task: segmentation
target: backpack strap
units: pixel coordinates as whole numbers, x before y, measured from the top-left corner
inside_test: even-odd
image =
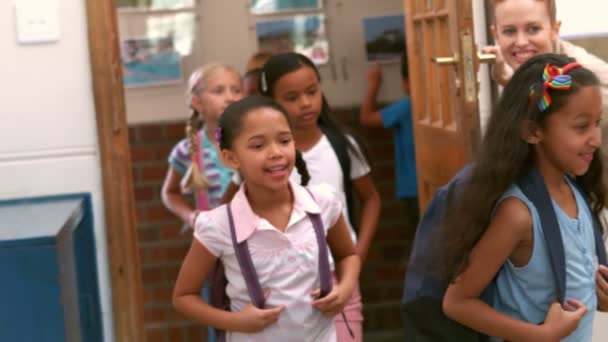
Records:
[[[328,249],[324,228],[320,214],[306,213],[312,222],[316,237],[319,251],[319,262],[320,292],[320,297],[324,297],[331,292],[332,286],[331,273],[329,265],[329,259],[327,251]],[[341,314],[350,335],[354,340],[354,334],[343,310]],[[310,195],[315,201],[315,197],[309,189],[305,187],[305,188]]]
[[[536,168],[533,168],[528,175],[520,179],[517,183],[521,190],[526,196],[535,206],[540,217],[541,225],[547,245],[551,267],[555,278],[557,299],[560,303],[565,304],[565,298],[566,284],[565,255],[564,246],[559,224],[554,209],[551,199],[542,176]]]
[[[607,255],[602,235],[602,227],[599,218],[594,213],[590,205],[587,194],[574,178],[570,178],[571,181],[578,190],[583,196],[584,198],[592,218],[593,228],[595,241],[595,245],[596,253],[598,259],[598,263],[603,265],[607,265]]]
[[[306,212],[312,223],[316,237],[319,253],[319,265],[320,287],[321,297],[325,296],[331,292],[332,286],[331,273],[329,263],[328,248],[323,223],[320,214],[315,214]],[[306,190],[316,203],[315,197],[309,189],[305,187]]]
[[[350,223],[356,233],[358,233],[358,226],[355,215],[354,208],[354,196],[352,186],[352,182],[350,178],[351,170],[351,160],[348,151],[348,142],[344,139],[343,139],[334,132],[320,123],[319,127],[323,133],[324,133],[337,156],[338,160],[340,164],[343,176],[343,186],[346,199],[347,210]]]
[[[307,214],[313,225],[316,237],[318,247],[319,261],[320,291],[320,296],[323,297],[331,292],[332,286],[331,273],[329,264],[328,249],[325,235],[324,228],[320,214],[307,213]]]
[[[244,240],[238,244],[237,240],[235,227],[230,204],[229,202],[226,206],[229,222],[232,241],[236,256],[243,276],[245,280],[246,286],[253,304],[260,309],[264,308],[265,304],[265,299],[257,273],[254,267],[248,247],[247,240]]]

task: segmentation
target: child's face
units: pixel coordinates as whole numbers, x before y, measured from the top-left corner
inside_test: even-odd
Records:
[[[552,24],[545,1],[533,0],[506,0],[495,2],[495,22],[492,27],[492,31],[496,42],[499,47],[506,62],[510,66],[515,70],[532,56],[544,53],[551,53],[554,49],[554,44],[558,39],[560,23],[556,21]]]
[[[580,89],[576,94],[572,95],[562,109],[548,116],[543,127],[536,129],[535,135],[538,139],[536,148],[538,160],[547,162],[558,168],[562,172],[579,176],[587,172],[595,152],[601,144],[601,131],[599,126],[602,110],[602,100],[599,86],[588,86]]]
[[[319,80],[314,70],[308,66],[304,66],[283,76],[274,84],[274,93],[273,97],[289,114],[295,129],[307,128],[316,126],[322,107],[322,94]]]
[[[202,116],[205,122],[217,123],[220,116],[228,105],[243,98],[242,86],[240,76],[231,70],[221,69],[210,74],[205,81],[200,95],[193,97],[192,105]]]
[[[286,185],[295,163],[295,147],[291,129],[284,114],[272,108],[265,107],[251,111],[243,117],[240,130],[234,140],[230,150],[222,150],[223,156],[228,166],[238,170],[248,184],[273,190],[277,190]]]

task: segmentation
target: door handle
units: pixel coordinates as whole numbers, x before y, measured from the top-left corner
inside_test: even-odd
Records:
[[[458,54],[454,54],[453,56],[443,57],[434,57],[433,56],[432,61],[440,65],[450,65],[459,63],[460,61]],[[481,63],[492,63],[496,60],[496,55],[492,54],[490,54],[478,53],[478,61]]]

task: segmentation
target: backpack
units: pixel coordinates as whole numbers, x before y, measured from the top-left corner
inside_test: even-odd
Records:
[[[448,207],[462,187],[463,182],[470,176],[472,167],[468,164],[446,185],[437,190],[418,225],[404,282],[405,287],[402,305],[403,323],[406,330],[406,341],[486,341],[486,336],[447,318],[442,311],[442,302],[448,283],[439,272],[437,265],[440,261],[439,249],[432,245],[435,241],[442,241],[441,236],[445,233],[442,229],[442,221]],[[541,174],[534,167],[530,172],[516,182],[526,197],[534,204],[538,211],[555,279],[557,298],[560,303],[564,304],[566,285],[565,256],[561,233],[550,197]],[[592,213],[596,253],[600,264],[606,264],[607,260],[599,220]],[[480,298],[489,304],[495,284],[491,281]],[[585,194],[575,181],[571,181],[581,194]]]
[[[238,243],[230,203],[227,203],[226,208],[229,221],[232,242],[236,256],[250,296],[252,304],[261,309],[265,307],[265,301],[262,287],[261,286],[249,252],[247,240]],[[325,296],[332,290],[332,281],[328,253],[328,248],[321,216],[318,214],[306,213],[313,224],[319,251],[320,298]],[[219,309],[230,311],[230,302],[228,297],[225,292],[228,283],[225,274],[224,268],[220,260],[218,259],[210,276],[211,291],[210,296],[210,305]],[[214,329],[219,341],[225,341],[225,330]]]
[[[355,232],[358,233],[358,226],[355,214],[355,208],[354,195],[352,187],[352,180],[350,179],[351,169],[351,160],[348,151],[348,141],[340,135],[322,124],[318,124],[320,129],[324,133],[337,156],[343,175],[343,186],[344,190],[349,221]]]

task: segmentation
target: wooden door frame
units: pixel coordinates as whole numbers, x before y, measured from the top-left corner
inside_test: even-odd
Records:
[[[122,79],[121,63],[119,49],[115,0],[87,0],[86,5],[89,47],[100,159],[101,162],[106,233],[108,248],[114,330],[114,341],[138,342],[145,340],[143,317],[143,295],[136,222],[132,172]]]

